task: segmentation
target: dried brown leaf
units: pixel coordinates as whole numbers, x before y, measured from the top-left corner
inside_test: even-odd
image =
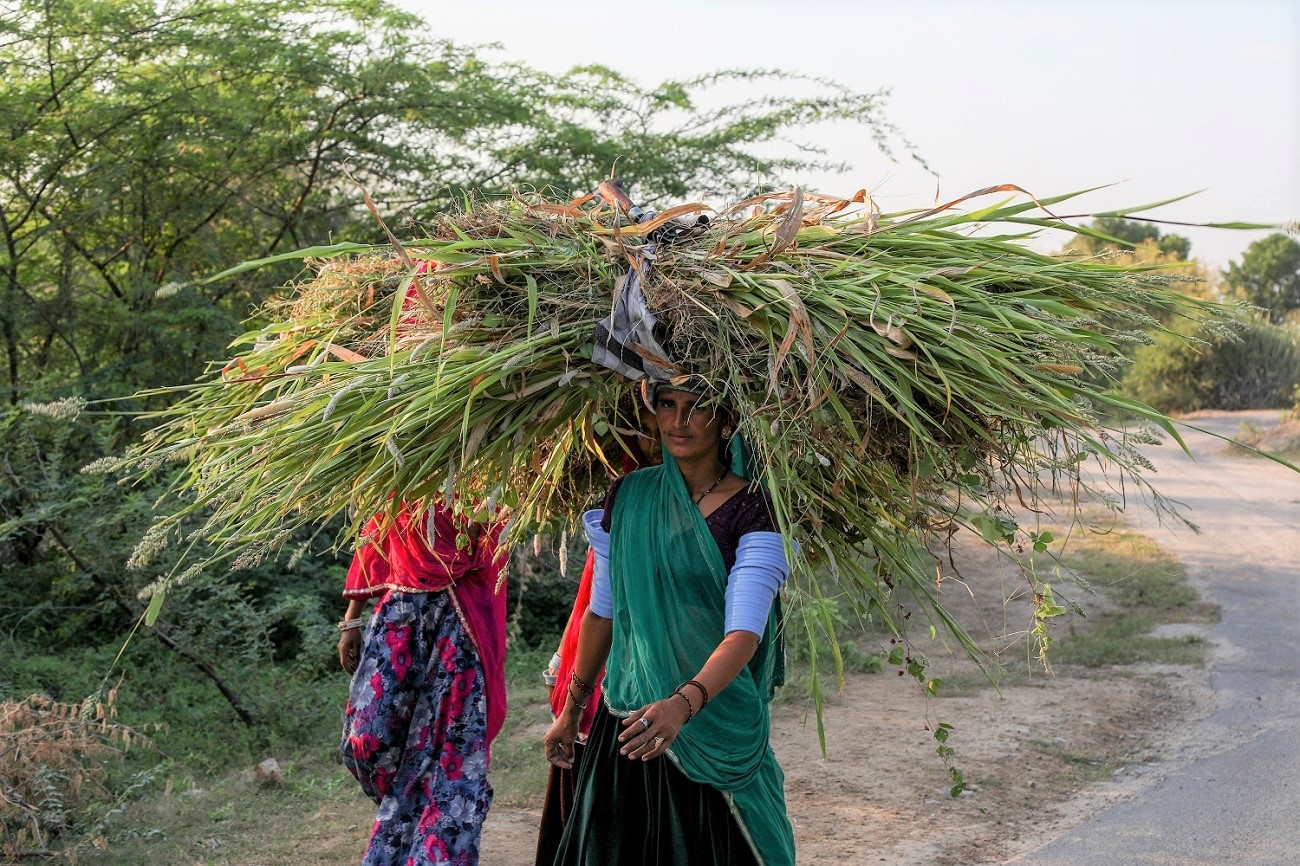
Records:
[[[778,386],[780,371],[796,339],[800,340],[803,344],[809,366],[813,364],[815,357],[815,344],[813,338],[811,320],[802,299],[795,288],[789,283],[783,280],[775,280],[770,283],[780,290],[790,309],[787,329],[773,361],[769,375],[769,393],[775,394]]]

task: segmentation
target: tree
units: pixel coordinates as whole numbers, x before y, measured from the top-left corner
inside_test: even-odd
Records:
[[[498,96],[499,81],[460,73],[472,55],[445,43],[426,43],[408,53],[405,32],[416,30],[412,17],[365,2],[330,4],[300,16],[299,4],[274,0],[243,4],[199,0],[172,8],[141,2],[24,2],[4,24],[8,70],[0,94],[4,106],[0,175],[4,204],[0,227],[6,251],[4,325],[8,399],[39,391],[44,374],[71,375],[99,393],[124,393],[194,375],[219,349],[262,292],[237,280],[176,306],[157,299],[157,289],[232,262],[309,242],[355,223],[355,195],[343,166],[360,178],[398,176],[411,149],[392,142],[411,126],[405,116],[436,117],[441,144],[453,146],[473,127],[517,121],[521,107]],[[476,113],[439,110],[468,103]]]
[[[1227,286],[1239,299],[1267,310],[1268,321],[1278,324],[1285,322],[1300,306],[1300,243],[1282,233],[1274,233],[1263,239],[1252,243],[1244,253],[1240,264],[1231,261],[1223,275]]]
[[[641,199],[739,193],[826,164],[815,145],[768,149],[803,125],[836,120],[862,125],[882,148],[907,144],[879,115],[883,96],[774,72],[733,71],[644,87],[599,66],[551,76],[513,63],[488,64],[473,50],[431,37],[422,21],[378,0],[13,0],[0,8],[0,397],[7,405],[0,448],[0,582],[13,593],[0,623],[13,625],[31,609],[58,611],[48,621],[79,641],[118,640],[123,623],[138,615],[137,584],[153,576],[127,570],[124,561],[149,522],[150,491],[127,490],[78,473],[84,464],[133,440],[140,431],[122,419],[86,412],[75,422],[38,423],[12,408],[56,397],[115,398],[191,380],[218,358],[245,318],[298,267],[271,268],[197,289],[192,282],[241,261],[338,239],[381,240],[381,232],[363,205],[358,183],[372,193],[381,214],[421,220],[457,206],[465,195],[547,187],[587,192],[618,163]],[[806,96],[771,96],[771,84],[794,79]],[[176,637],[183,649],[203,643],[179,616]],[[732,101],[715,108],[709,94],[725,88]]]
[[[524,186],[587,191],[619,160],[645,197],[732,192],[823,162],[813,146],[782,156],[759,156],[761,146],[803,124],[838,119],[864,124],[883,147],[897,133],[879,118],[880,98],[807,78],[810,97],[771,97],[765,93],[713,109],[696,108],[701,95],[723,84],[746,83],[758,91],[781,73],[729,72],[645,89],[603,67],[583,67],[555,77],[514,64],[488,65],[471,50],[425,36],[423,22],[380,1],[350,0],[303,4],[297,0],[178,0],[23,0],[0,23],[5,76],[0,81],[0,234],[5,397],[12,404],[70,376],[100,395],[191,379],[222,347],[240,319],[291,272],[262,273],[168,302],[156,291],[238,262],[339,237],[379,238],[353,180],[367,186],[385,214],[406,213],[418,220],[454,206],[467,191],[497,193]]]

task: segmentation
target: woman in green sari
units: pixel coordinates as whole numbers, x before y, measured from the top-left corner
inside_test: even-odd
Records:
[[[789,572],[784,540],[776,530],[767,493],[745,478],[738,440],[729,444],[722,411],[702,403],[698,393],[661,387],[653,401],[663,445],[663,465],[634,471],[611,488],[604,508],[583,516],[596,561],[591,603],[582,621],[576,664],[565,705],[545,737],[546,757],[558,767],[571,766],[578,721],[603,666],[604,707],[594,721],[578,780],[575,803],[556,856],[556,866],[620,864],[752,864],[793,866],[793,835],[785,810],[782,773],[770,746],[768,704],[783,672],[778,593]]]

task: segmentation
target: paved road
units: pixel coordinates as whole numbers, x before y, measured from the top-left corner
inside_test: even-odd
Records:
[[[1187,505],[1187,516],[1201,527],[1201,533],[1159,527],[1149,515],[1140,518],[1141,528],[1180,558],[1203,597],[1222,606],[1222,621],[1206,634],[1215,647],[1210,664],[1210,682],[1216,698],[1215,709],[1195,730],[1189,760],[1131,799],[1106,810],[1040,848],[1006,862],[1036,866],[1291,866],[1300,862],[1300,621],[1300,475],[1264,459],[1225,453],[1221,441],[1189,430],[1185,436],[1194,458],[1189,458],[1172,442],[1145,450],[1158,471],[1149,476],[1162,493]],[[1229,437],[1246,421],[1263,426],[1277,422],[1277,413],[1235,413],[1200,418],[1188,422]]]

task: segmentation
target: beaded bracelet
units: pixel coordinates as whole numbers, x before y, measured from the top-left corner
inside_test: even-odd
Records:
[[[690,699],[685,693],[681,691],[679,686],[679,689],[674,691],[672,694],[681,698],[687,702],[688,706],[688,716],[685,722],[690,722],[696,713],[694,705]]]
[[[679,686],[679,689],[688,685],[692,685],[699,689],[703,698],[703,703],[701,706],[701,711],[710,702],[710,696],[708,691],[698,680],[692,679]]]
[[[571,675],[571,685],[576,687],[583,693],[589,695],[594,691],[594,687],[589,685],[580,678],[574,670]]]
[[[574,693],[573,687],[571,684],[568,688],[568,696],[579,710],[585,710],[587,706],[587,702],[580,701],[578,697]]]

